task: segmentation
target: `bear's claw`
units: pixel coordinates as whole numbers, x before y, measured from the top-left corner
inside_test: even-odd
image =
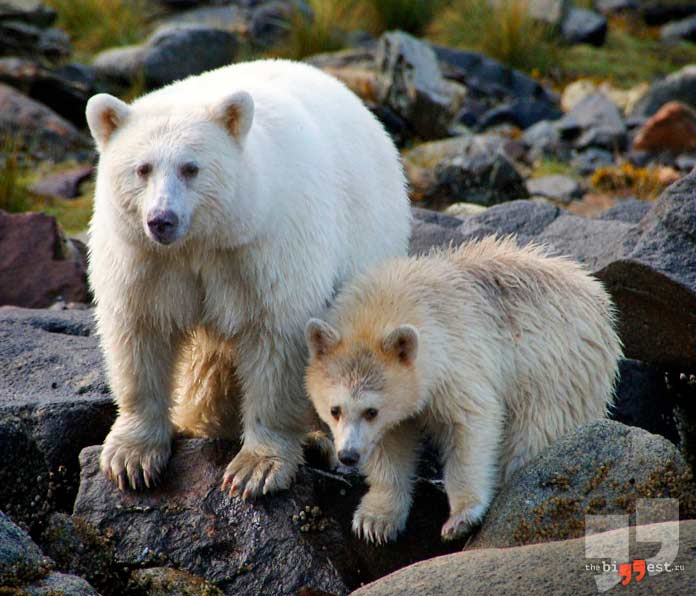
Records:
[[[241,497],[245,500],[289,488],[297,470],[297,465],[281,457],[261,454],[251,451],[241,450],[227,467],[221,487],[223,491],[229,487],[230,497],[241,492]]]
[[[119,490],[124,491],[130,488],[134,490],[140,490],[145,487],[150,488],[156,485],[162,472],[168,461],[170,454],[170,445],[147,445],[139,444],[131,445],[122,441],[118,437],[110,436],[105,440],[100,459],[100,467],[107,478],[118,486]]]
[[[486,511],[487,507],[483,505],[480,505],[464,510],[456,514],[452,514],[443,526],[441,532],[442,539],[446,541],[454,540],[463,536],[470,532],[473,528],[480,523]]]

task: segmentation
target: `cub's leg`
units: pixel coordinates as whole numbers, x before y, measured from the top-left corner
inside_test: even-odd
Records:
[[[230,488],[230,494],[239,493],[246,499],[289,488],[303,459],[303,443],[307,432],[311,426],[311,408],[305,393],[303,380],[306,350],[301,332],[293,338],[283,338],[281,333],[259,335],[248,331],[239,335],[235,340],[240,356],[237,362],[237,373],[243,387],[243,447],[228,466],[223,479],[223,489]]]
[[[450,516],[442,528],[442,537],[446,540],[454,539],[464,534],[474,525],[481,521],[491,502],[499,477],[498,462],[504,419],[504,408],[494,395],[491,394],[483,399],[479,398],[474,401],[467,396],[449,396],[453,403],[459,404],[459,409],[453,418],[452,424],[441,436],[439,441],[444,465],[444,483],[450,506]]]
[[[198,327],[191,335],[182,347],[180,360],[177,365],[175,396],[176,403],[173,410],[172,419],[179,432],[192,436],[222,438],[238,442],[241,438],[240,415],[241,392],[235,369],[235,350],[232,340],[223,338],[203,327]]]
[[[376,447],[363,468],[370,488],[362,500],[353,517],[352,527],[354,532],[365,539],[379,544],[394,540],[405,527],[412,503],[414,478],[416,469],[420,436],[420,429],[414,421],[408,421],[387,432],[381,442]]]
[[[169,413],[172,374],[176,354],[180,341],[180,334],[176,331],[164,331],[160,326],[150,325],[142,321],[126,320],[120,317],[117,321],[107,309],[98,309],[97,320],[110,383],[118,408],[118,416],[104,443],[100,458],[100,466],[103,472],[123,490],[129,485],[135,489],[156,484],[169,458],[173,431]]]

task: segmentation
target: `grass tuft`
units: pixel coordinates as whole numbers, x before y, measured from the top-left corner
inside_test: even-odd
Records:
[[[624,162],[616,166],[603,167],[596,170],[592,176],[590,182],[595,189],[620,196],[635,196],[644,200],[655,200],[668,185],[675,181],[675,176],[656,167],[640,168],[634,166],[628,162]]]
[[[374,33],[378,34],[385,31],[397,29],[416,35],[423,34],[435,16],[446,4],[445,0],[364,0],[370,10],[371,15],[372,29]]]
[[[128,45],[143,41],[148,32],[147,18],[148,12],[146,0],[46,0],[46,3],[58,12],[58,26],[67,31],[79,55],[87,56],[109,47]]]
[[[24,172],[20,165],[16,142],[12,136],[8,135],[4,139],[0,153],[2,162],[0,164],[0,210],[11,212],[20,212],[25,211],[28,207],[29,202],[28,183]]]

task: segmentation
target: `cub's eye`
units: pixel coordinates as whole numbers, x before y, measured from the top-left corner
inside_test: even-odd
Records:
[[[333,406],[330,411],[331,415],[335,420],[339,420],[339,419],[341,415],[341,408],[337,406]]]
[[[374,408],[369,408],[364,411],[363,416],[366,420],[370,421],[374,419],[375,419],[378,414],[378,410]]]
[[[192,163],[186,163],[181,166],[180,171],[182,176],[186,178],[192,178],[196,176],[199,172],[199,168],[196,164],[191,162]]]
[[[141,177],[146,177],[151,173],[152,169],[152,165],[148,163],[144,163],[139,165],[136,169],[136,173]]]

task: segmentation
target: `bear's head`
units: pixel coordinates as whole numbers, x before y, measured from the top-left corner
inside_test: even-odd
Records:
[[[99,173],[97,179],[97,202],[108,199],[116,210],[130,238],[155,246],[182,245],[198,241],[214,243],[222,248],[231,248],[253,240],[262,207],[243,189],[247,173],[243,163],[246,145],[254,114],[254,103],[249,93],[238,91],[211,105],[178,102],[174,92],[157,98],[157,92],[144,97],[130,105],[108,94],[97,94],[87,103],[86,118],[100,154]]]
[[[385,333],[355,334],[350,333],[344,338],[330,323],[313,318],[306,326],[305,333],[310,355],[306,376],[307,391],[319,416],[331,429],[338,458],[344,465],[353,466],[364,464],[388,430],[417,414],[425,406],[416,365],[418,354],[418,332],[412,325],[402,325]]]

